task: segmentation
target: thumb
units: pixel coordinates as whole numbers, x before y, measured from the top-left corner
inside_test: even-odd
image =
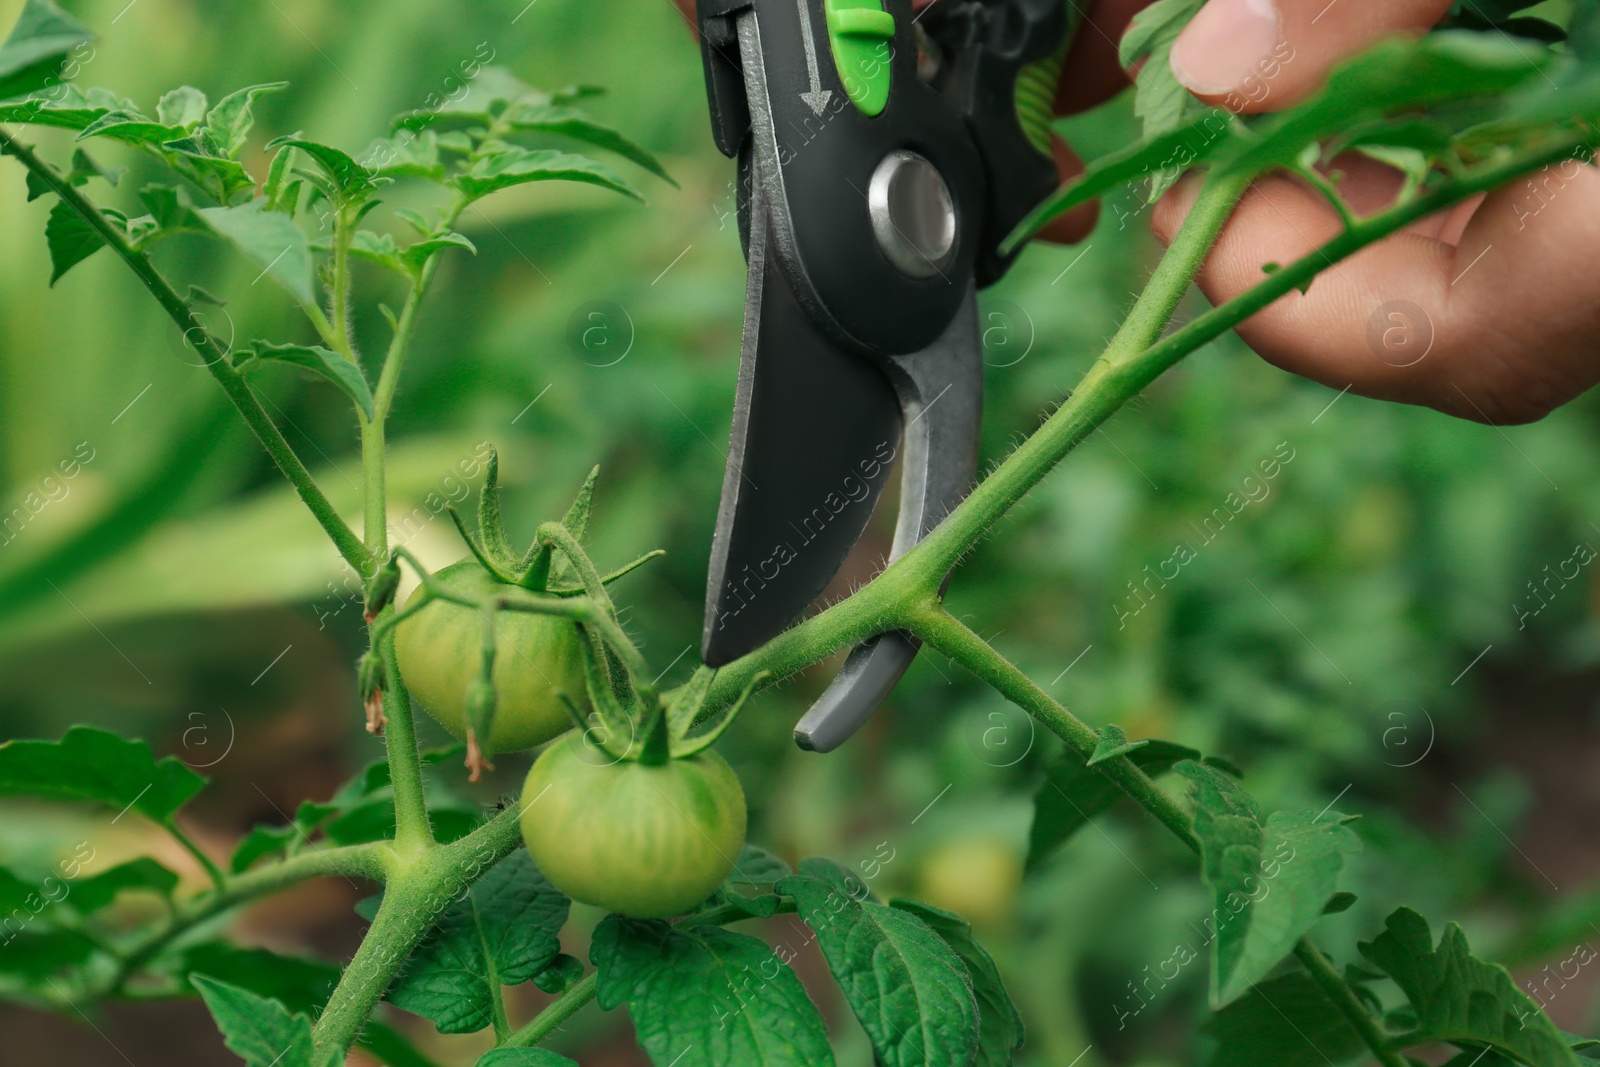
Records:
[[[1204,101],[1237,112],[1271,111],[1288,106],[1315,92],[1333,66],[1383,37],[1401,33],[1421,33],[1443,18],[1453,0],[1275,0],[1208,0],[1180,35],[1170,53],[1171,68],[1181,83]]]

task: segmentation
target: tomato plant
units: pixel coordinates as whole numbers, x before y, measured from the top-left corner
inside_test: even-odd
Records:
[[[460,227],[497,193],[547,183],[576,183],[639,200],[638,182],[671,179],[654,155],[578,106],[593,90],[541,91],[485,61],[460,90],[406,113],[360,154],[295,133],[262,143],[255,113],[284,83],[252,84],[213,101],[186,85],[145,104],[75,83],[91,33],[47,0],[30,0],[0,54],[0,153],[24,170],[29,198],[47,200],[52,283],[93,257],[119,260],[177,330],[180,351],[212,378],[358,581],[365,626],[356,687],[385,754],[340,789],[250,833],[224,858],[181,817],[206,782],[189,764],[89,725],[0,746],[0,796],[93,804],[152,823],[174,846],[89,875],[79,854],[37,884],[0,867],[0,994],[83,1018],[106,1003],[203,997],[229,1048],[252,1067],[328,1067],[353,1051],[402,1067],[430,1061],[397,1027],[393,1008],[426,1017],[441,1034],[489,1033],[459,1046],[488,1067],[569,1062],[546,1045],[586,1005],[629,1012],[639,1042],[657,1065],[834,1063],[828,1022],[790,963],[812,951],[860,1026],[852,1056],[904,1067],[1007,1063],[1030,1056],[1022,1002],[1053,1053],[1063,1047],[1051,1027],[1069,979],[1041,991],[1020,985],[947,904],[960,901],[988,932],[1029,904],[1012,855],[991,846],[923,863],[932,903],[881,897],[894,846],[853,865],[746,844],[746,794],[717,745],[755,694],[889,627],[907,632],[998,694],[1057,746],[1035,764],[1026,875],[1031,878],[1090,826],[1123,853],[1096,821],[1128,798],[1174,840],[1136,845],[1174,872],[1198,873],[1196,943],[1167,948],[1114,1009],[1119,1025],[1203,957],[1202,1053],[1208,1064],[1414,1063],[1448,1045],[1453,1063],[1575,1067],[1593,1043],[1566,1033],[1504,967],[1482,958],[1454,922],[1436,930],[1417,908],[1360,900],[1348,887],[1364,842],[1357,822],[1334,805],[1265,810],[1250,772],[1215,751],[1085,721],[945,604],[944,579],[1074,449],[1182,359],[1376,242],[1516,179],[1594,156],[1600,111],[1595,4],[1571,4],[1572,40],[1546,22],[1534,37],[1505,3],[1436,35],[1385,41],[1341,67],[1320,94],[1264,120],[1187,107],[1156,62],[1140,72],[1141,138],[1103,154],[1012,236],[1019,243],[1050,218],[1119,188],[1152,197],[1188,168],[1196,172],[1195,204],[1115,335],[1061,404],[913,552],[751,655],[663,688],[670,656],[646,655],[610,588],[657,552],[604,574],[591,557],[592,474],[563,518],[539,523],[526,549],[513,549],[500,496],[498,455],[489,451],[475,528],[445,504],[471,557],[436,570],[390,532],[391,422],[421,317],[445,259],[479,252]],[[1244,294],[1172,326],[1185,291],[1252,181],[1288,171],[1337,204],[1344,226],[1310,253],[1267,270]],[[343,964],[291,958],[216,937],[218,917],[314,878],[376,882],[361,943]],[[307,463],[268,384],[288,368],[315,377],[360,442],[359,522]],[[232,336],[216,326],[223,298],[172,274],[162,256],[177,241],[215,241],[275,287],[298,319],[245,318]],[[1404,161],[1408,180],[1391,206],[1358,216],[1316,169],[1328,144],[1353,145],[1351,129],[1374,154]],[[438,779],[463,763],[476,781],[499,755],[542,745],[521,792],[489,810],[453,797]],[[1195,12],[1198,2],[1165,0],[1137,33],[1146,50]],[[1380,906],[1359,943],[1326,949],[1324,917],[1354,917]],[[463,743],[436,751],[419,742],[412,698]],[[131,891],[157,895],[166,910],[125,924],[111,904]],[[801,794],[806,784],[752,780],[753,810]],[[97,156],[124,153],[148,180],[136,189]],[[376,352],[357,345],[366,313],[388,327]],[[173,856],[186,856],[207,884],[182,890]],[[399,308],[356,298],[373,278]],[[528,983],[547,997],[533,1011],[513,991]]]

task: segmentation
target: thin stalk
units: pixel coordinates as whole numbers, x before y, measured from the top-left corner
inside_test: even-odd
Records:
[[[241,905],[311,879],[326,876],[361,877],[382,881],[388,870],[390,850],[387,841],[366,844],[320,849],[234,875],[220,891],[208,892],[193,900],[180,904],[167,924],[159,931],[131,947],[123,957],[107,988],[113,994],[120,992],[129,978],[173,941],[203,922]]]
[[[171,837],[195,858],[212,882],[216,891],[221,892],[227,889],[227,877],[214,860],[202,850],[194,840],[173,821],[169,821],[162,824]]]
[[[1391,1046],[1388,1035],[1359,1000],[1330,961],[1308,937],[1302,937],[1296,946],[1294,954],[1323,992],[1356,1031],[1383,1067],[1409,1067],[1407,1058]]]
[[[514,1048],[535,1046],[595,997],[597,990],[598,972],[592,972],[565,991],[560,997],[502,1043],[504,1047]]]
[[[0,127],[0,154],[11,154],[81,216],[130,268],[182,332],[184,337],[206,361],[206,367],[218,383],[347,562],[363,575],[369,570],[369,555],[361,540],[343,520],[245,382],[227,361],[226,354],[163,275],[156,269],[146,253],[135,251],[121,232],[81,192],[64,181],[58,173],[4,129]]]
[[[332,246],[332,283],[330,299],[331,322],[330,345],[350,363],[360,365],[355,350],[349,322],[350,289],[351,281],[349,253],[354,231],[354,223],[351,208],[341,205],[335,212],[334,232]]]
[[[427,262],[415,281],[398,318],[396,328],[387,351],[374,394],[375,420],[382,422],[390,412],[421,305],[429,290],[441,257],[437,255]],[[462,195],[446,213],[440,228],[446,231],[452,230],[469,201]]]
[[[938,604],[930,604],[913,617],[909,629],[929,646],[950,657],[1041,722],[1087,761],[1099,743],[1099,733],[1065,708],[969,628]],[[1193,851],[1200,847],[1191,829],[1189,812],[1125,755],[1096,764],[1096,769],[1106,775]]]
[[[497,1043],[503,1043],[509,1038],[511,1031],[504,1000],[504,993],[495,960],[496,956],[494,949],[490,944],[482,923],[475,912],[474,917],[480,948],[483,954],[486,968],[485,982],[490,994],[492,1023]]]
[[[386,627],[380,640],[386,675],[386,684],[383,695],[385,716],[384,737],[395,804],[396,824],[395,847],[403,853],[431,848],[434,842],[426,806],[422,768],[415,730],[414,716],[408,691],[399,670],[392,628]],[[396,614],[391,604],[380,615],[377,625]]]

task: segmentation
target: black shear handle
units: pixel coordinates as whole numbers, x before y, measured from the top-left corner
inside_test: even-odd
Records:
[[[963,117],[985,167],[987,199],[974,277],[981,288],[1003,277],[1018,253],[1003,257],[998,250],[1001,243],[1024,217],[1059,186],[1059,176],[1049,149],[1049,119],[1064,52],[1076,20],[1076,6],[1069,0],[937,0],[919,20],[936,52],[940,67],[933,84]]]

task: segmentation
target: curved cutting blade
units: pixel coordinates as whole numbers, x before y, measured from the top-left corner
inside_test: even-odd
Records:
[[[921,352],[891,358],[892,370],[907,420],[898,523],[890,560],[897,559],[935,528],[968,493],[975,478],[982,407],[982,361],[975,294],[969,291],[962,307],[938,341]],[[919,645],[911,635],[894,630],[856,646],[824,694],[797,724],[794,736],[801,748],[822,752],[833,750],[862,726],[893,689],[916,656]]]
[[[758,182],[751,204],[745,327],[727,470],[711,558],[702,651],[703,662],[717,667],[748,653],[778,635],[823,591],[863,532],[898,451],[902,429],[901,406],[886,375],[866,358],[841,350],[817,331],[768,252],[771,229]]]

